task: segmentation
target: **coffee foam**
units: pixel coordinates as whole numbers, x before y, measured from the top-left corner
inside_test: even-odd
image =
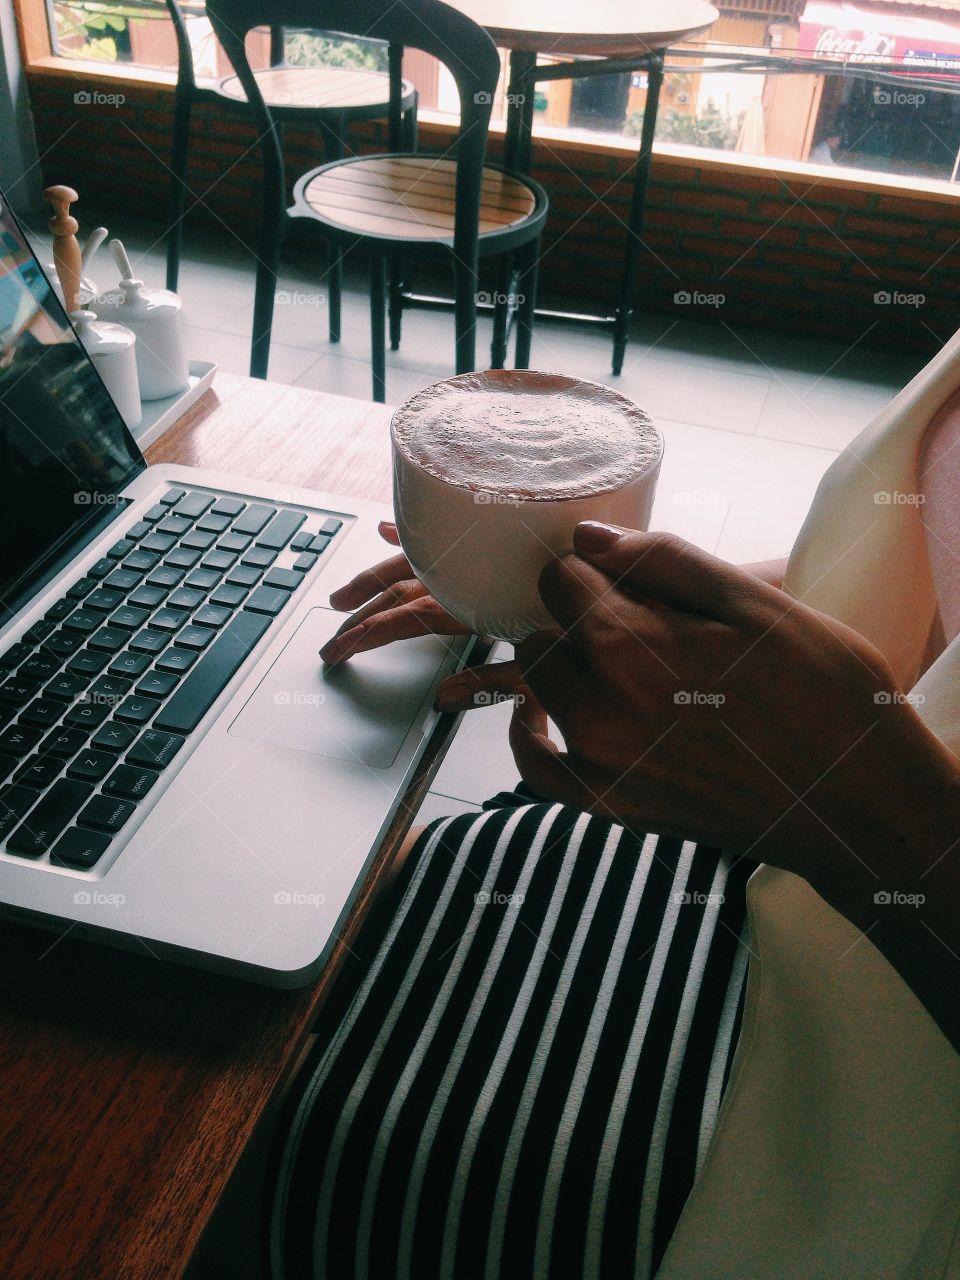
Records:
[[[411,461],[425,471],[454,486],[528,500],[571,499],[618,489],[656,464],[661,451],[661,438],[648,413],[606,386],[563,376],[529,371],[494,370],[458,376],[429,386],[411,398],[397,411],[393,422],[394,442]]]

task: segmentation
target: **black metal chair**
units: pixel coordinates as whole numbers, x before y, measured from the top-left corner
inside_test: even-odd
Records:
[[[412,85],[401,77],[402,48],[394,46],[388,50],[388,73],[330,66],[297,66],[286,63],[284,27],[270,25],[270,66],[253,73],[281,133],[284,124],[318,127],[324,139],[326,159],[331,162],[343,157],[347,131],[351,123],[390,118],[391,150],[415,149],[417,94]],[[187,187],[185,179],[193,105],[204,102],[216,102],[237,115],[252,119],[253,113],[237,74],[222,78],[215,86],[198,86],[192,49],[182,10],[176,0],[165,0],[175,31],[178,53],[178,75],[175,98],[166,276],[167,289],[177,290]],[[330,342],[340,341],[341,255],[332,245],[326,278],[329,307]],[[398,275],[391,282],[391,295],[398,301],[402,287]]]
[[[385,337],[386,263],[419,256],[446,259],[453,265],[455,289],[456,372],[474,370],[478,257],[517,251],[519,270],[516,365],[525,368],[529,364],[540,235],[547,211],[547,196],[539,185],[483,163],[492,101],[500,69],[496,48],[488,34],[472,20],[438,0],[406,0],[398,5],[379,0],[207,0],[207,14],[247,94],[263,139],[265,187],[251,354],[251,375],[265,378],[268,364],[281,225],[289,218],[308,218],[344,248],[356,246],[369,253],[373,383],[373,399],[385,400]],[[420,49],[446,64],[459,90],[461,120],[452,158],[403,153],[352,158],[322,165],[301,176],[295,185],[293,206],[284,210],[282,156],[274,116],[259,90],[244,49],[245,32],[268,21],[289,26],[315,26]],[[399,316],[391,316],[391,343],[399,339]],[[501,329],[507,298],[498,296],[496,301]]]

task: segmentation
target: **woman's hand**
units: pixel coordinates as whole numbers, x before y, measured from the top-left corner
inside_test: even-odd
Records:
[[[559,628],[531,636],[516,649],[525,682],[534,695],[516,703],[511,739],[520,772],[535,792],[641,828],[699,840],[797,871],[817,884],[841,857],[858,873],[877,856],[877,840],[889,840],[889,822],[912,823],[918,796],[937,779],[956,788],[957,764],[903,699],[881,654],[859,634],[748,574],[669,534],[624,532],[586,523],[577,528],[576,554],[551,563],[541,576],[541,593]],[[561,752],[546,734],[547,712],[562,732],[567,749]]]

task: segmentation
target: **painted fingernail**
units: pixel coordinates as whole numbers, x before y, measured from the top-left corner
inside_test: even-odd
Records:
[[[624,530],[605,523],[594,521],[585,521],[578,524],[574,532],[574,546],[577,551],[602,552],[610,549],[622,536]]]
[[[436,697],[436,708],[441,711],[450,711],[463,709],[466,704],[469,688],[467,679],[463,677],[451,677],[439,687]]]

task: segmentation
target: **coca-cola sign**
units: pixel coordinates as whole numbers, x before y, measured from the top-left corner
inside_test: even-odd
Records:
[[[840,58],[855,62],[880,62],[892,60],[896,44],[895,37],[882,34],[878,32],[853,32],[835,27],[826,27],[818,34],[813,55],[820,57]]]

